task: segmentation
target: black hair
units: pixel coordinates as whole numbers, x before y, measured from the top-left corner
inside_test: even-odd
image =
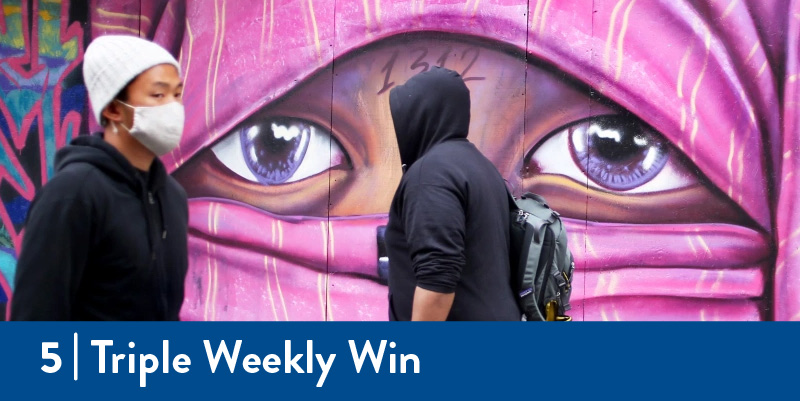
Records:
[[[129,87],[133,81],[132,79],[123,87],[111,101],[118,100],[124,102],[128,102],[128,91]],[[101,126],[105,127],[108,123],[108,120],[103,116],[101,111],[100,122]]]

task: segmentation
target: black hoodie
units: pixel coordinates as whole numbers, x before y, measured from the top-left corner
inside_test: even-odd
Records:
[[[36,195],[28,213],[24,237],[18,261],[10,316],[11,320],[177,320],[184,296],[184,280],[188,266],[187,251],[188,208],[186,194],[176,181],[167,174],[162,163],[156,158],[149,172],[140,172],[118,151],[98,136],[81,136],[58,152],[56,158],[56,174]]]
[[[390,91],[390,106],[402,162],[407,168],[392,202],[386,233],[387,252],[389,259],[389,298],[391,320],[410,320],[415,287],[442,293],[455,293],[454,302],[447,320],[520,320],[521,315],[514,298],[510,283],[508,204],[504,180],[495,167],[467,138],[470,118],[470,93],[459,74],[443,68],[434,68],[413,77],[405,84]]]

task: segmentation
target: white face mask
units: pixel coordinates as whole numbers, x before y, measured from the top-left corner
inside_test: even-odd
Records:
[[[184,123],[184,106],[178,102],[171,102],[160,106],[144,107],[132,106],[124,102],[116,100],[120,103],[134,110],[133,126],[129,128],[121,123],[119,124],[148,149],[158,156],[163,156],[177,147],[182,135]]]

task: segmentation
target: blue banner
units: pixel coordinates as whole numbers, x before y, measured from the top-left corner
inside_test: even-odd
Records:
[[[704,398],[719,399],[723,396],[758,399],[789,395],[798,374],[800,325],[788,323],[584,323],[550,324],[518,323],[30,323],[0,323],[0,339],[3,345],[0,368],[3,399],[172,399],[176,398],[205,399],[251,396],[266,400],[275,397],[324,397],[352,399],[502,399],[643,399]]]

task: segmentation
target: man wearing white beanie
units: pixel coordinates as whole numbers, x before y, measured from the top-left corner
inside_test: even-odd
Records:
[[[183,300],[185,278],[188,264],[187,249],[188,211],[186,193],[166,171],[158,157],[172,151],[180,142],[184,120],[180,66],[173,56],[157,44],[134,36],[103,36],[94,40],[84,52],[83,73],[94,117],[103,128],[102,134],[80,136],[56,154],[56,174],[37,194],[28,212],[24,237],[18,261],[10,318],[14,320],[177,320]]]

